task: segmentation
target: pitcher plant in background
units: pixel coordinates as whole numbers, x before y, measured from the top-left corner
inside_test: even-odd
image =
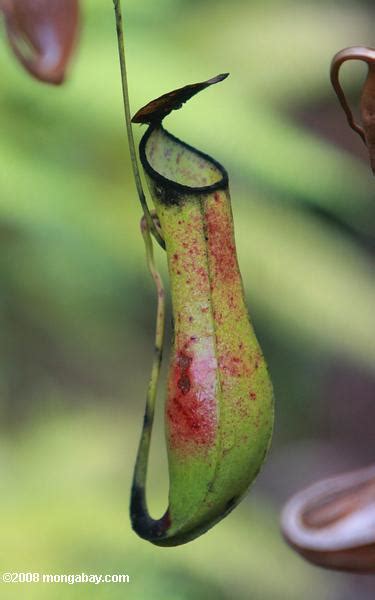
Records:
[[[375,175],[375,49],[366,47],[356,46],[343,49],[334,56],[331,65],[331,81],[339,100],[346,115],[349,126],[358,133],[366,145],[368,149],[371,167]],[[350,60],[359,60],[365,62],[368,67],[367,77],[362,89],[360,104],[361,124],[357,124],[354,119],[351,108],[350,108],[339,80],[339,72],[343,63]]]
[[[75,0],[0,0],[0,10],[3,14],[9,43],[18,60],[29,73],[38,80],[55,85],[60,84],[64,81],[67,67],[71,59],[78,38],[80,21],[79,2]]]
[[[288,502],[282,512],[281,525],[284,536],[293,549],[306,559],[316,565],[331,569],[362,573],[375,573],[375,464],[366,468],[321,481],[294,495]],[[350,47],[339,52],[334,56],[331,66],[331,81],[346,115],[350,127],[360,135],[368,148],[372,170],[375,174],[375,49],[360,47]],[[344,62],[351,59],[365,61],[368,65],[368,74],[362,90],[360,108],[362,126],[356,123],[339,81],[339,69]]]
[[[265,362],[247,313],[242,282],[237,260],[227,173],[217,161],[174,137],[162,127],[164,117],[200,91],[225,79],[226,73],[201,83],[186,86],[157,98],[137,113],[132,121],[149,125],[140,143],[140,157],[155,208],[154,214],[147,209],[142,221],[142,231],[146,244],[148,264],[158,290],[158,301],[155,356],[134,475],[131,498],[131,519],[134,530],[142,537],[159,546],[172,546],[188,542],[206,531],[231,511],[243,497],[260,469],[269,447],[273,425],[273,393]],[[174,325],[172,353],[169,369],[165,421],[169,471],[169,505],[163,517],[154,520],[148,512],[145,492],[148,460],[157,384],[162,351],[164,320],[164,291],[153,261],[150,230],[161,238],[167,256]],[[115,8],[126,116],[131,148],[133,143],[128,100],[120,4],[115,0]],[[133,167],[138,172],[136,159],[132,151]]]
[[[320,481],[293,496],[284,508],[282,515],[282,528],[285,538],[294,549],[309,561],[319,566],[331,569],[366,573],[375,572],[375,465],[363,469]]]

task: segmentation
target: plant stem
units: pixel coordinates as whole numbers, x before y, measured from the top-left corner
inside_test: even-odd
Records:
[[[115,15],[119,58],[121,73],[123,100],[127,133],[132,166],[134,178],[139,198],[148,227],[162,248],[166,247],[163,239],[156,227],[150,213],[142,186],[137,160],[134,140],[131,122],[127,76],[125,57],[124,34],[122,20],[122,14],[120,0],[113,0]]]

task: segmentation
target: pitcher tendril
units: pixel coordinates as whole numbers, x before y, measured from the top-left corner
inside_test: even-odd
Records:
[[[152,240],[149,229],[144,215],[141,220],[141,232],[144,240],[146,253],[146,260],[149,271],[154,281],[157,293],[157,302],[154,355],[147,395],[143,426],[134,470],[131,499],[130,510],[132,521],[143,519],[146,512],[146,501],[145,492],[148,462],[152,429],[154,418],[156,396],[162,358],[165,324],[165,296],[163,283],[160,275],[155,265]],[[152,215],[156,228],[157,226],[157,219],[155,215]]]
[[[118,50],[121,74],[122,91],[127,135],[133,173],[138,195],[147,224],[150,230],[161,247],[165,247],[164,241],[154,223],[148,207],[142,184],[138,167],[131,121],[131,117],[129,99],[125,53],[124,33],[122,21],[122,13],[120,0],[113,0],[115,15],[117,39],[118,43]]]

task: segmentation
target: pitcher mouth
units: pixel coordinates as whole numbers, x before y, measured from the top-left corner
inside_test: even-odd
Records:
[[[208,155],[182,141],[165,130],[161,124],[149,125],[149,127],[142,138],[140,144],[140,160],[145,171],[154,182],[165,188],[173,189],[180,194],[207,194],[228,187],[228,174],[224,167],[217,161]]]

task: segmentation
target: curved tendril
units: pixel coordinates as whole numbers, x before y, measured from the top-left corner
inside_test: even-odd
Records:
[[[146,527],[150,530],[159,530],[162,524],[162,520],[154,520],[148,514],[145,489],[146,485],[148,461],[154,416],[155,404],[163,350],[165,323],[165,295],[163,283],[160,275],[155,266],[152,240],[146,217],[142,216],[140,226],[145,245],[147,266],[154,281],[157,293],[157,305],[155,339],[155,347],[150,379],[147,394],[143,426],[137,454],[133,477],[130,510],[132,525],[135,530],[140,532]],[[157,218],[153,211],[151,216],[155,230],[159,230]]]
[[[142,207],[149,231],[151,232],[161,247],[165,250],[165,243],[155,224],[150,212],[143,189],[139,172],[132,128],[129,100],[125,55],[124,32],[122,22],[122,14],[120,0],[113,0],[115,14],[119,59],[121,72],[121,76],[123,100],[127,133],[133,173],[139,199]]]
[[[358,46],[342,49],[333,57],[331,65],[330,74],[331,82],[347,118],[348,123],[351,128],[358,133],[367,146],[367,143],[365,133],[363,128],[355,122],[351,109],[348,103],[344,92],[339,80],[339,71],[344,62],[351,60],[360,60],[365,62],[369,65],[375,62],[375,51],[369,48]]]

